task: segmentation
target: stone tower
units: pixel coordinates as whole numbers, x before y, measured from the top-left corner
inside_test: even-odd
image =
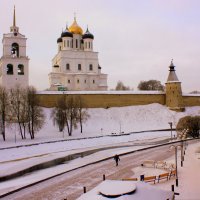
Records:
[[[169,68],[170,69],[169,72],[168,78],[166,84],[166,104],[169,109],[176,111],[184,111],[183,102],[182,94],[181,83],[178,79],[176,74],[175,71],[175,67],[172,60],[170,65]]]
[[[2,42],[3,44],[3,54],[1,58],[0,59],[0,84],[8,89],[15,87],[16,85],[20,85],[22,87],[27,87],[29,83],[29,59],[26,55],[26,37],[20,33],[19,34],[19,29],[16,25],[15,7],[14,9],[13,20],[13,24],[10,28],[10,33],[5,34],[4,33]]]

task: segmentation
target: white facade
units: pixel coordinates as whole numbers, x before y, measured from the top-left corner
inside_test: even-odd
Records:
[[[51,90],[59,90],[59,88],[66,90],[75,91],[79,90],[82,91],[86,90],[89,91],[94,91],[107,90],[107,74],[102,74],[98,59],[98,52],[93,52],[93,42],[94,36],[87,30],[85,34],[82,34],[82,29],[78,25],[75,19],[73,24],[62,33],[60,38],[57,40],[58,46],[58,52],[52,61],[52,71],[49,75],[50,87]]]
[[[13,25],[10,29],[10,33],[6,34],[3,35],[3,41],[2,39],[3,47],[3,55],[0,60],[0,84],[8,89],[15,87],[16,85],[20,85],[22,87],[27,87],[29,84],[29,59],[26,54],[26,40],[25,36],[19,33],[19,29],[16,25],[15,20],[15,11],[14,9],[14,14]]]

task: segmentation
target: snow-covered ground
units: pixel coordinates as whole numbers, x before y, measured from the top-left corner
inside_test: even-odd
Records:
[[[90,116],[87,122],[83,126],[83,131],[82,135],[79,128],[73,131],[73,136],[69,137],[66,130],[63,132],[59,132],[57,127],[54,126],[51,117],[50,119],[51,109],[44,108],[46,116],[46,122],[43,128],[36,134],[36,138],[34,140],[27,139],[22,141],[17,131],[17,126],[15,125],[7,129],[6,134],[6,142],[2,142],[2,137],[0,137],[0,148],[8,146],[14,146],[24,144],[28,144],[49,141],[78,138],[83,137],[106,135],[113,133],[118,133],[119,135],[120,131],[126,133],[133,132],[151,130],[166,129],[170,128],[168,122],[172,122],[174,128],[180,118],[186,115],[200,115],[200,107],[188,107],[185,112],[175,112],[170,110],[165,106],[158,104],[152,104],[148,105],[140,106],[116,107],[107,109],[100,108],[92,109],[87,109]],[[15,141],[15,136],[16,138],[16,144]]]
[[[87,109],[90,117],[84,125],[82,135],[80,132],[80,128],[79,128],[73,132],[73,136],[69,137],[66,131],[60,133],[57,127],[54,126],[52,120],[50,117],[51,109],[44,108],[46,116],[46,122],[42,130],[38,132],[35,139],[31,141],[28,137],[26,140],[21,140],[19,135],[16,126],[7,128],[6,133],[6,142],[3,142],[1,137],[0,139],[0,166],[1,176],[7,173],[9,174],[23,168],[39,163],[64,156],[74,153],[101,147],[119,145],[125,145],[129,142],[139,143],[147,141],[153,141],[165,139],[170,137],[170,131],[160,132],[154,132],[136,133],[128,135],[117,136],[113,135],[110,133],[115,133],[119,135],[120,132],[128,133],[141,131],[165,129],[169,129],[169,125],[168,122],[172,122],[174,128],[180,118],[186,115],[200,115],[200,107],[188,107],[185,112],[178,113],[170,110],[164,106],[157,104],[149,104],[151,105],[103,109],[100,108],[96,109]],[[10,190],[9,188],[15,188],[17,185],[30,183],[30,180],[34,182],[37,178],[45,178],[47,174],[54,174],[56,172],[61,172],[68,168],[64,165],[62,166],[57,166],[59,170],[46,169],[47,171],[36,172],[33,177],[30,177],[26,180],[22,178],[16,183],[9,181],[0,185],[0,188],[4,191]],[[50,141],[55,141],[60,139],[60,142],[41,144],[31,146],[8,149],[1,149],[4,148]],[[76,167],[85,163],[80,159],[71,162],[71,166],[67,165],[69,169],[76,166]],[[93,138],[86,138],[89,137],[94,137],[97,136],[103,136],[105,137]],[[92,159],[89,157],[90,159],[86,161],[88,162]],[[61,141],[64,139],[69,141]],[[67,140],[69,139],[75,139],[73,140]]]
[[[200,192],[199,188],[200,180],[200,175],[199,171],[200,165],[200,153],[195,153],[196,149],[200,149],[200,142],[196,143],[189,146],[186,151],[186,155],[184,157],[183,167],[180,166],[180,151],[178,154],[178,173],[179,183],[178,187],[175,186],[175,192],[180,194],[175,199],[186,200],[196,200],[200,199]],[[151,176],[155,175],[158,176],[159,174],[166,173],[164,170],[156,169],[158,168],[152,168],[138,167],[132,169],[134,173],[134,177],[138,177],[139,178],[141,174],[145,174],[145,176]],[[82,200],[90,200],[97,199],[101,200],[108,199],[99,194],[99,191],[101,191],[101,184],[95,188],[87,193],[82,195],[79,199]],[[171,184],[175,185],[175,178],[173,178],[167,181],[161,181],[160,183],[152,184],[156,190],[159,188],[165,191],[171,191]],[[142,199],[166,199],[165,196],[166,194],[163,192],[160,193],[160,197],[148,198],[143,196],[148,195],[152,196],[149,193],[150,188],[146,187],[147,186],[142,186],[143,190]],[[117,199],[138,199],[138,193],[136,192],[131,195],[127,195],[116,198]],[[167,163],[175,163],[174,156],[166,160]],[[108,184],[107,186],[111,192],[114,188],[113,187],[114,184]],[[139,182],[135,182],[136,184],[136,190],[141,188]]]

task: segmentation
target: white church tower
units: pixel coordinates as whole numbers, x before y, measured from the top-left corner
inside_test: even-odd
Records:
[[[69,28],[69,30],[67,26],[57,41],[58,47],[58,51],[56,55],[52,61],[52,71],[49,75],[50,86],[50,90],[59,90],[82,91],[94,91],[107,90],[107,74],[101,73],[101,68],[99,64],[98,57],[98,52],[93,51],[93,44],[94,36],[89,32],[88,27],[84,34],[81,27],[77,23],[76,18],[74,18],[74,22]]]
[[[20,85],[22,87],[27,87],[29,84],[29,59],[26,54],[26,42],[27,38],[19,32],[19,28],[16,26],[16,22],[15,9],[14,7],[13,24],[10,28],[10,33],[5,34],[4,33],[2,42],[3,44],[3,55],[0,59],[0,84],[8,89],[15,87],[16,85]]]

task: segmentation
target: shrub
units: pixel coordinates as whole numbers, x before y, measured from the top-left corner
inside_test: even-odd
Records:
[[[194,138],[197,137],[199,137],[200,125],[200,116],[186,116],[184,117],[179,119],[179,121],[176,127],[176,130],[179,132],[181,132],[185,130],[188,130],[187,133]]]

